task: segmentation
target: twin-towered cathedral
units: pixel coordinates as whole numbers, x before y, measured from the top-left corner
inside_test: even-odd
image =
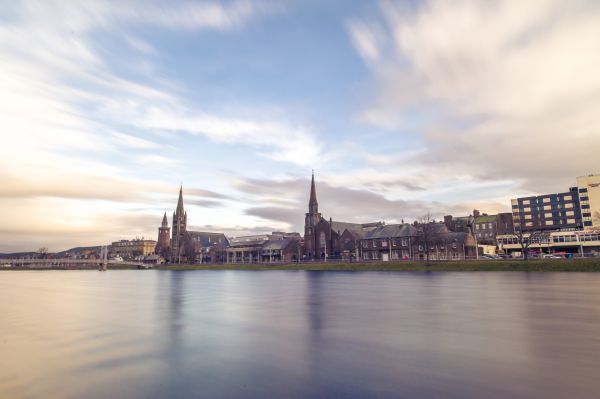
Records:
[[[156,252],[171,263],[192,262],[244,262],[287,261],[340,259],[349,260],[418,260],[422,259],[439,260],[475,258],[477,245],[470,225],[463,226],[458,229],[442,222],[389,224],[378,222],[360,224],[356,223],[334,221],[325,219],[319,211],[314,176],[314,172],[311,179],[308,211],[305,215],[304,237],[300,237],[297,233],[288,233],[274,232],[273,234],[244,237],[228,240],[223,233],[198,232],[187,230],[187,214],[184,208],[182,187],[180,190],[176,209],[173,215],[171,232],[165,212],[158,234]]]

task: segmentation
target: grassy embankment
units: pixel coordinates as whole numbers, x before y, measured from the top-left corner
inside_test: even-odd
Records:
[[[362,263],[358,262],[338,263],[331,262],[327,263],[320,262],[296,264],[228,264],[190,265],[163,265],[154,268],[164,270],[298,270],[321,271],[519,271],[552,272],[574,271],[579,272],[600,272],[600,258],[592,259],[562,260],[554,259],[525,261],[521,260],[463,261],[439,262],[414,262],[410,261]]]

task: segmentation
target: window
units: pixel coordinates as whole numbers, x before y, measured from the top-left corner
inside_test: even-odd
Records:
[[[407,246],[408,244],[408,240],[403,238],[401,244],[402,242],[402,246]]]
[[[588,192],[587,188],[580,188],[579,191],[579,193],[586,193]]]

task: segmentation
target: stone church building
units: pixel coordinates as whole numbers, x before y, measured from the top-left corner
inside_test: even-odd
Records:
[[[167,218],[165,212],[161,226],[159,228],[156,252],[171,263],[203,263],[212,262],[214,256],[211,252],[211,248],[221,246],[228,247],[228,241],[224,234],[220,233],[193,231],[187,230],[187,213],[184,208],[182,187],[180,187],[179,195],[177,205],[172,220],[172,233],[169,239],[169,229]]]
[[[382,225],[380,222],[362,224],[334,221],[330,218],[329,220],[325,219],[318,210],[318,204],[315,185],[314,172],[311,181],[310,196],[308,206],[308,211],[305,215],[304,250],[304,259],[316,259],[337,258],[350,260],[355,259],[359,259],[359,244],[361,239],[370,231]]]

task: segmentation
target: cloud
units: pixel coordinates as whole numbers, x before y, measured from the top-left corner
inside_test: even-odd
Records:
[[[440,219],[446,214],[453,213],[459,215],[467,214],[476,205],[484,205],[480,203],[442,203],[433,201],[415,200],[396,200],[387,198],[383,195],[366,189],[358,189],[341,186],[334,186],[321,181],[317,181],[317,195],[319,203],[319,209],[325,218],[331,217],[335,220],[358,223],[363,223],[384,220],[388,222],[399,222],[403,219],[407,222],[414,220],[428,212]],[[307,210],[310,183],[309,179],[283,179],[279,180],[257,179],[238,179],[236,187],[239,191],[247,195],[245,202],[260,205],[247,207],[245,213],[269,221],[286,223],[290,229],[303,232],[304,216]],[[272,203],[267,199],[274,196],[282,196],[289,200],[285,206],[278,202]],[[478,207],[482,209],[491,210],[488,208]]]
[[[187,188],[187,187],[183,189],[185,198],[190,195],[193,196],[220,199],[231,199],[231,197],[227,195],[213,191],[205,189],[195,188]]]
[[[188,204],[200,206],[206,208],[211,208],[220,207],[224,206],[224,202],[215,200],[195,199],[187,199],[185,204]]]
[[[259,6],[259,3],[247,0],[223,2],[217,2],[191,3],[179,5],[174,7],[167,3],[161,7],[155,7],[148,9],[144,7],[132,14],[145,22],[151,23],[171,29],[191,29],[193,30],[202,29],[230,30],[243,26],[258,13],[266,11],[264,5]]]
[[[289,162],[303,166],[317,163],[320,157],[321,147],[313,133],[301,126],[294,126],[281,122],[263,121],[221,117],[197,111],[186,110],[181,107],[177,109],[169,109],[165,107],[153,107],[142,112],[134,122],[140,128],[176,132],[185,132],[205,137],[213,142],[244,144],[256,147],[261,155],[274,160],[284,162]]]
[[[126,35],[125,39],[129,46],[138,51],[142,53],[150,55],[155,55],[159,53],[152,45],[145,41],[141,39],[132,36]]]
[[[2,141],[0,148],[0,197],[4,209],[16,210],[31,217],[31,223],[23,224],[17,218],[6,224],[1,248],[41,246],[48,240],[49,246],[79,244],[93,236],[106,241],[112,237],[154,232],[156,225],[134,225],[138,221],[128,219],[133,225],[97,223],[99,219],[115,220],[102,209],[110,206],[114,215],[144,215],[175,204],[163,194],[176,195],[178,189],[171,185],[188,172],[184,151],[173,144],[177,140],[164,140],[168,126],[161,124],[179,117],[183,119],[169,135],[192,134],[220,143],[251,147],[254,153],[286,163],[297,163],[301,158],[314,159],[316,153],[299,142],[315,143],[314,133],[293,123],[269,118],[259,120],[206,112],[189,100],[189,93],[184,86],[157,72],[156,66],[162,56],[160,46],[142,33],[156,27],[178,31],[182,34],[200,34],[202,30],[232,31],[268,14],[279,7],[269,2],[247,1],[232,1],[173,4],[169,2],[120,2],[117,6],[111,2],[91,0],[83,2],[43,1],[25,1],[14,4],[10,13],[3,14],[0,26],[0,137]],[[228,197],[216,192],[204,191],[206,197],[221,199]],[[217,200],[202,203],[203,207],[217,205]],[[127,64],[127,73],[122,70],[122,64]],[[140,70],[137,65],[150,65]],[[261,139],[261,132],[269,136]],[[72,222],[65,228],[65,220]]]
[[[348,31],[358,53],[370,68],[378,95],[363,110],[360,117],[363,122],[395,132],[410,130],[421,137],[422,151],[412,157],[411,164],[437,169],[438,174],[492,175],[496,179],[519,179],[522,184],[520,192],[555,191],[566,189],[576,176],[598,169],[596,148],[600,148],[600,75],[600,53],[597,48],[600,31],[600,7],[596,2],[576,1],[535,0],[524,2],[463,0],[455,2],[432,0],[411,7],[391,1],[380,2],[381,18],[354,21],[348,25]]]

